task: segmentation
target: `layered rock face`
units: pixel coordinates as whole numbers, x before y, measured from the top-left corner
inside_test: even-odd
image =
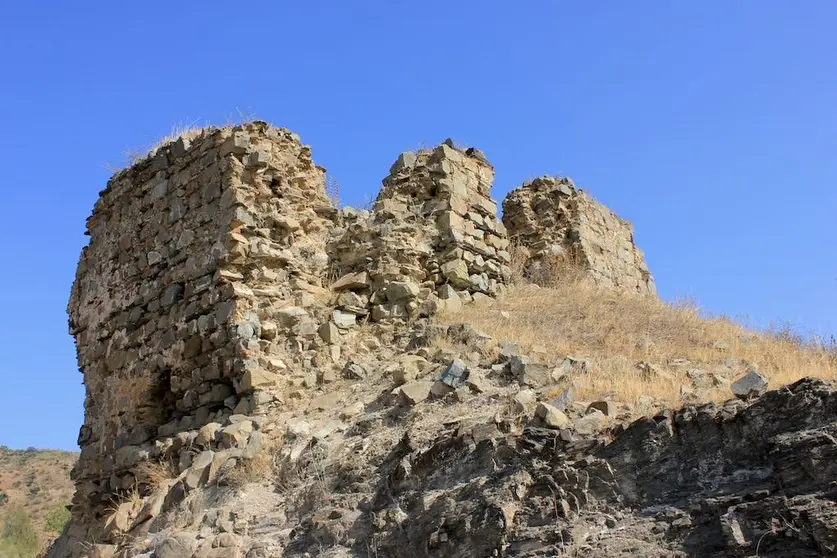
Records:
[[[324,171],[313,164],[309,151],[293,133],[258,124],[205,132],[191,141],[181,139],[112,178],[88,221],[89,245],[83,250],[69,304],[70,325],[86,387],[85,422],[78,435],[82,453],[74,472],[77,488],[73,507],[74,527],[101,525],[112,504],[113,494],[147,484],[140,465],[150,460],[170,460],[187,469],[192,459],[182,432],[193,432],[209,423],[227,424],[233,414],[248,414],[274,400],[263,388],[276,388],[275,374],[285,371],[286,336],[276,336],[279,326],[297,331],[300,346],[316,334],[317,323],[297,303],[313,308],[328,301],[328,291],[320,285],[329,264],[324,249],[329,223],[320,214],[334,212],[324,192]],[[92,532],[79,538],[107,539],[103,532]]]
[[[656,289],[642,252],[634,244],[632,226],[577,188],[568,178],[540,177],[509,193],[503,203],[503,219],[511,242],[528,250],[530,259],[526,266],[535,268],[551,256],[567,257],[573,262],[585,268],[594,281],[604,287],[645,294],[656,294]]]
[[[405,435],[384,466],[373,508],[377,517],[384,517],[375,547],[380,556],[575,556],[716,557],[739,556],[808,557],[837,555],[837,493],[833,480],[837,470],[837,448],[833,437],[837,428],[837,391],[820,381],[803,380],[784,389],[768,393],[755,402],[730,401],[722,405],[710,404],[655,415],[614,430],[609,438],[583,435],[564,427],[530,425],[522,429],[490,419],[453,421],[431,441]]]

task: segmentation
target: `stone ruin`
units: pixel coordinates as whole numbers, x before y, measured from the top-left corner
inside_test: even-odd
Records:
[[[150,483],[147,462],[169,461],[185,476],[180,490],[187,491],[211,482],[221,471],[254,454],[261,442],[260,418],[304,398],[352,362],[351,332],[367,322],[385,330],[469,303],[489,303],[511,278],[509,240],[528,248],[533,259],[562,250],[573,252],[601,284],[644,293],[653,292],[653,281],[633,243],[630,226],[563,180],[538,179],[509,194],[501,222],[490,194],[494,170],[479,150],[455,148],[452,143],[398,157],[371,211],[334,208],[325,192],[324,169],[313,163],[310,150],[294,133],[259,122],[208,131],[164,146],[110,180],[86,225],[90,241],[82,252],[68,310],[86,390],[85,419],[78,438],[82,453],[72,475],[76,484],[69,538],[110,542],[158,512],[165,502],[152,500],[137,513],[114,513],[114,498],[133,489],[146,496]]]
[[[511,271],[505,227],[496,215],[496,203],[489,197],[494,170],[478,149],[458,150],[449,142],[434,149],[400,155],[387,176],[370,215],[344,211],[344,223],[332,248],[336,276],[340,278],[331,286],[336,290],[360,290],[361,298],[351,298],[350,308],[371,305],[372,319],[405,318],[419,311],[418,299],[431,306],[430,313],[441,307],[460,304],[462,296],[467,301],[495,295],[499,286],[509,281]]]
[[[643,294],[657,294],[654,281],[645,262],[644,256],[634,243],[632,226],[576,187],[569,178],[539,177],[509,193],[503,203],[503,221],[508,231],[510,241],[528,251],[527,272],[531,271],[550,257],[564,257],[585,269],[596,283],[605,287]]]
[[[316,312],[328,303],[329,291],[321,285],[330,261],[323,250],[330,228],[328,216],[334,212],[324,190],[324,171],[313,164],[309,151],[294,134],[261,124],[206,132],[190,141],[182,138],[112,178],[97,203],[86,227],[91,241],[82,253],[69,303],[70,329],[76,340],[79,365],[86,385],[85,420],[79,435],[81,454],[73,475],[77,489],[72,510],[78,526],[100,524],[114,494],[143,483],[141,465],[150,459],[171,458],[187,467],[190,455],[180,451],[183,441],[178,435],[212,422],[230,423],[229,416],[250,414],[273,400],[269,392],[262,390],[296,362],[282,360],[293,341],[300,352],[308,349],[317,330]],[[233,428],[217,437],[220,444],[233,443],[242,435],[233,423]]]

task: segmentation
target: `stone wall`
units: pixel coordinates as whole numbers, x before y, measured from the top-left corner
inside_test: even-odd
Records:
[[[79,366],[86,384],[85,421],[78,438],[82,453],[74,472],[77,488],[73,512],[77,524],[92,524],[109,513],[114,494],[143,484],[141,464],[148,460],[171,459],[183,469],[190,467],[193,452],[187,447],[204,424],[231,424],[230,415],[251,413],[273,401],[274,377],[289,367],[283,360],[290,337],[277,335],[279,328],[292,329],[304,339],[316,336],[316,324],[311,315],[328,302],[329,292],[321,286],[329,264],[324,249],[333,211],[324,189],[324,171],[313,164],[309,151],[294,134],[258,122],[244,126],[205,131],[190,141],[182,138],[111,178],[87,223],[90,244],[83,249],[69,303],[70,329],[76,340]]]
[[[133,489],[156,503],[147,463],[170,463],[185,490],[198,488],[258,450],[264,418],[311,398],[316,391],[344,374],[362,374],[352,366],[352,331],[367,320],[390,328],[472,300],[486,302],[510,276],[508,242],[489,193],[494,171],[478,150],[458,150],[448,143],[431,150],[402,154],[395,163],[371,212],[334,208],[325,193],[324,170],[313,163],[310,152],[294,134],[259,122],[231,128],[211,129],[164,146],[109,181],[88,222],[89,244],[82,253],[68,309],[86,388],[85,421],[78,436],[82,454],[73,474],[77,487],[73,511],[74,538],[109,541],[131,531],[153,512],[137,511],[124,495]]]
[[[654,287],[632,242],[630,227],[564,181],[542,178],[512,193],[504,204],[504,226],[489,193],[495,172],[479,150],[457,148],[449,141],[433,149],[401,154],[392,166],[372,210],[335,209],[325,192],[324,170],[313,163],[310,150],[293,133],[258,122],[240,126],[206,130],[163,146],[110,180],[86,225],[91,243],[82,252],[68,308],[86,389],[85,420],[79,435],[81,455],[72,475],[77,487],[66,544],[86,539],[112,543],[151,524],[149,520],[193,490],[212,483],[242,460],[253,457],[276,424],[275,416],[330,404],[334,382],[363,378],[386,350],[379,345],[384,337],[396,338],[442,309],[455,312],[465,302],[488,304],[511,277],[508,229],[513,240],[530,248],[533,260],[566,249],[581,257],[599,282],[648,290]],[[175,473],[165,486],[156,485],[149,464],[167,464]]]
[[[529,260],[526,266],[530,272],[550,256],[566,257],[585,268],[593,279],[601,286],[643,294],[656,294],[654,282],[645,262],[643,253],[634,244],[632,226],[576,187],[569,178],[539,177],[509,193],[503,203],[503,220],[512,243],[528,251]]]
[[[489,195],[494,173],[486,158],[476,149],[459,150],[448,142],[435,148],[414,153],[403,153],[392,166],[371,212],[342,211],[344,234],[330,247],[336,280],[334,289],[355,291],[360,297],[353,306],[370,306],[372,320],[404,319],[424,313],[431,313],[440,306],[457,305],[463,300],[484,299],[496,293],[498,287],[510,277],[508,245],[505,228],[496,215],[496,204]]]

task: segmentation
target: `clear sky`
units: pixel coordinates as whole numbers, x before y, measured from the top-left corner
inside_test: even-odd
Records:
[[[16,2],[5,0],[0,21],[0,201],[6,233],[0,275],[0,390],[0,445],[74,448],[83,412],[83,392],[65,312],[87,215],[110,175],[107,165],[124,165],[123,152],[147,147],[177,124],[222,124],[244,113],[293,130],[312,146],[314,159],[339,181],[343,203],[358,206],[376,195],[380,181],[399,152],[439,143],[447,137],[483,150],[496,168],[495,198],[538,174],[565,174],[633,224],[663,298],[691,297],[709,312],[745,317],[753,325],[788,322],[805,332],[837,333],[837,261],[835,255],[837,193],[837,3],[832,0],[687,1],[375,2]]]

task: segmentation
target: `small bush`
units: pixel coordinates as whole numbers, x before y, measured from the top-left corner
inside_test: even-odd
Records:
[[[46,530],[52,533],[59,534],[63,531],[65,526],[70,519],[71,514],[65,505],[58,505],[47,515],[46,522]]]
[[[266,440],[256,455],[249,459],[242,459],[233,467],[227,470],[224,476],[224,484],[236,488],[240,488],[249,483],[274,480],[276,473],[276,467],[275,456],[278,449],[278,442],[274,440]]]
[[[0,558],[30,558],[36,556],[39,550],[39,542],[37,534],[31,520],[24,510],[20,508],[15,508],[7,516],[0,535]]]
[[[139,472],[139,476],[151,491],[156,490],[178,476],[177,466],[173,462],[165,461],[149,461],[143,463],[140,467]]]

